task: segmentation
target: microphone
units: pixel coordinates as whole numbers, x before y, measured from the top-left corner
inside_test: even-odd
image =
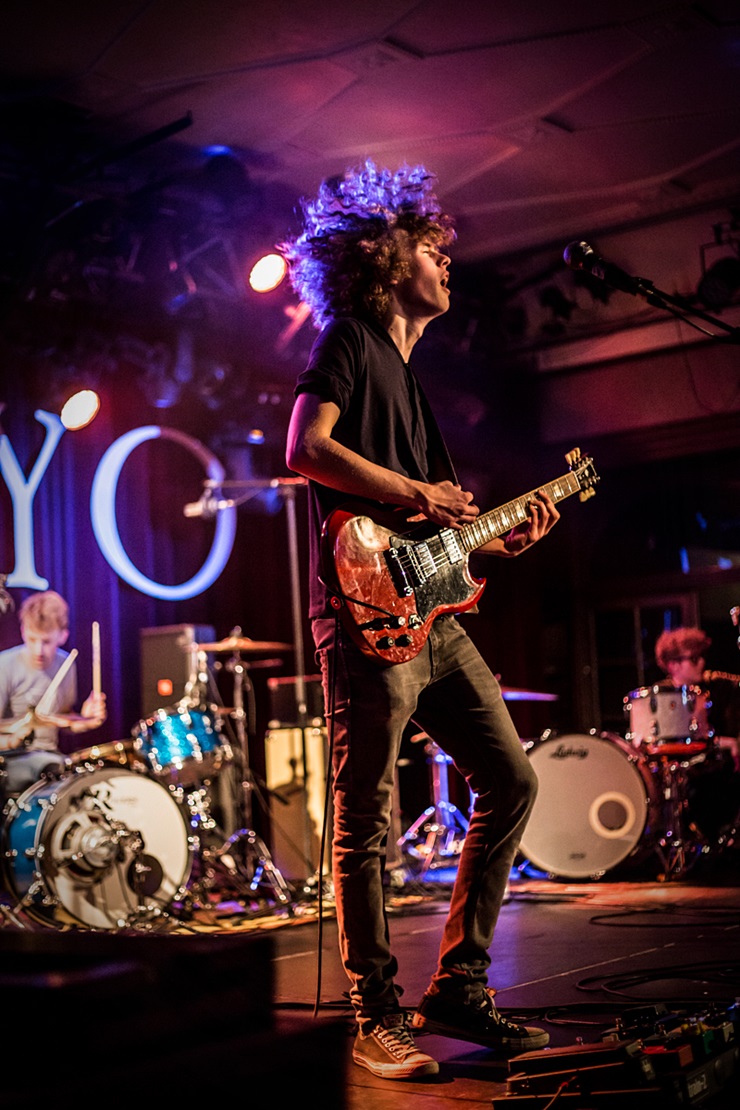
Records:
[[[183,511],[185,517],[194,518],[213,519],[219,510],[233,506],[234,502],[230,500],[225,500],[204,494],[198,501],[185,504]]]
[[[574,241],[565,248],[563,255],[564,260],[571,269],[586,271],[618,290],[634,295],[644,294],[646,283],[644,279],[631,276],[619,267],[604,260],[598,255],[590,244],[584,241]]]

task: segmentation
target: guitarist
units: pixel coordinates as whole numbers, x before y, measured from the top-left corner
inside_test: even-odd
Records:
[[[431,175],[421,166],[390,172],[370,162],[323,183],[315,199],[303,202],[304,230],[282,246],[296,291],[310,308],[319,331],[305,371],[298,377],[286,451],[287,466],[310,480],[310,615],[333,733],[333,876],[341,955],[358,1024],[353,1061],[383,1079],[417,1078],[438,1073],[438,1062],[415,1047],[412,1028],[462,1039],[508,1054],[544,1047],[550,1037],[540,1029],[512,1024],[496,1010],[487,975],[494,929],[519,841],[535,800],[536,780],[493,674],[453,614],[437,616],[422,650],[409,661],[389,665],[363,654],[337,618],[321,557],[321,529],[329,513],[348,499],[364,499],[366,510],[396,507],[453,530],[474,521],[479,511],[471,494],[460,487],[437,424],[408,358],[430,321],[446,312],[450,301],[448,247],[455,237],[452,220],[439,209]],[[404,729],[412,718],[452,759],[476,796],[435,970],[411,1023],[402,1005],[385,912],[383,878],[396,762]],[[481,549],[502,556],[518,556],[547,534],[560,517],[550,497],[540,493],[529,505],[529,518]]]

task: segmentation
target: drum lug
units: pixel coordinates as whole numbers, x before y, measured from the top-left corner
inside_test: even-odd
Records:
[[[27,898],[32,899],[39,895],[43,895],[40,899],[41,904],[45,906],[56,906],[60,904],[58,898],[48,893],[42,878],[38,877],[29,885],[27,893]]]

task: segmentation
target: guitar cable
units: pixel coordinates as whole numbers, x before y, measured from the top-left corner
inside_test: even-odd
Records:
[[[317,1019],[320,1006],[323,954],[323,906],[324,868],[333,771],[334,734],[336,691],[336,667],[337,647],[340,628],[339,607],[335,605],[333,650],[326,652],[328,703],[326,707],[327,727],[327,744],[324,807],[319,855],[318,876],[318,889],[317,980],[313,1016]]]

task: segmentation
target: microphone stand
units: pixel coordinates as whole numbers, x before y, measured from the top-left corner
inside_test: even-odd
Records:
[[[740,329],[721,320],[695,307],[686,298],[669,294],[662,290],[656,288],[650,280],[638,277],[634,279],[637,284],[636,294],[641,296],[652,306],[663,309],[711,338],[721,340],[728,340],[735,343],[740,343]],[[718,336],[702,327],[694,321],[688,318],[688,315],[695,316],[727,332],[727,336]]]
[[[281,477],[272,479],[234,480],[220,481],[209,479],[204,482],[204,491],[232,490],[238,495],[216,507],[237,506],[244,503],[263,490],[278,489],[286,509],[291,592],[291,609],[295,670],[295,683],[298,724],[300,729],[304,792],[307,800],[309,775],[306,744],[306,731],[308,716],[305,680],[305,665],[296,516],[296,488],[306,486],[306,479],[298,477]],[[250,847],[257,849],[258,870],[264,869],[279,901],[285,905],[287,888],[284,880],[272,862],[267,848],[251,828],[251,781],[243,784],[243,807],[247,828],[235,833],[225,847],[243,835]],[[237,731],[245,760],[248,738],[244,729],[244,703],[237,706]],[[310,815],[307,804],[304,808],[304,834],[306,848],[302,854],[306,860],[310,860],[311,830]],[[243,680],[243,668],[235,665],[235,671],[239,680]],[[243,689],[243,681],[237,681],[234,688],[239,687],[239,699]],[[235,688],[235,707],[237,693]]]

